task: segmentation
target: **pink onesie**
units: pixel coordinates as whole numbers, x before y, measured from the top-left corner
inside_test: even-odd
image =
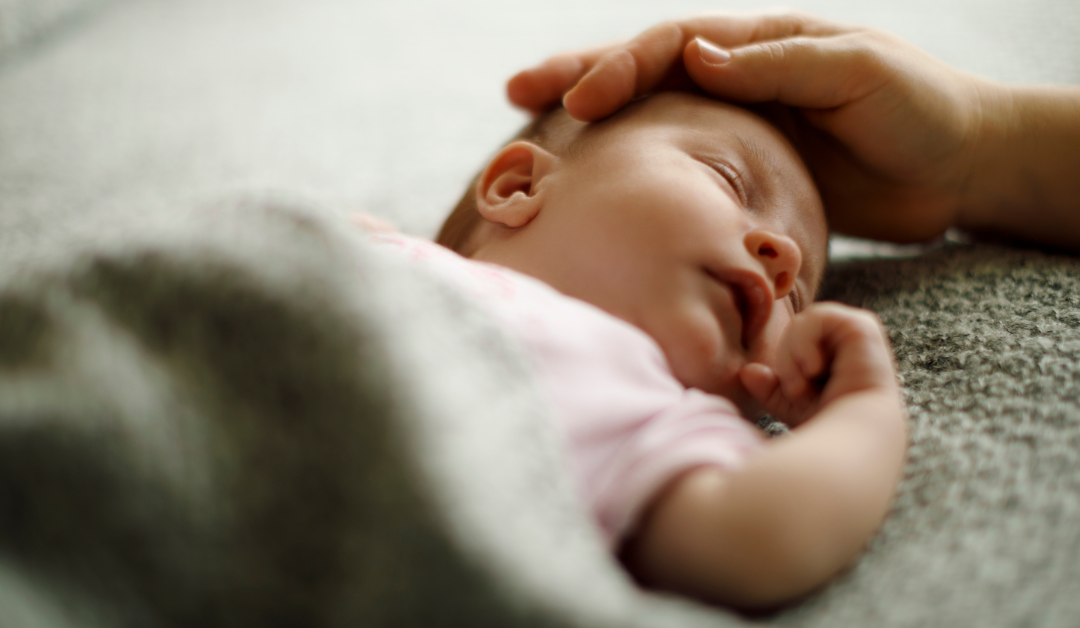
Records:
[[[429,241],[396,233],[373,234],[373,240],[432,272],[476,298],[508,333],[519,341],[531,359],[542,392],[547,395],[564,442],[573,480],[612,549],[629,535],[651,498],[669,481],[694,466],[714,465],[730,469],[740,466],[749,454],[761,446],[763,439],[759,429],[741,417],[732,403],[722,397],[683,387],[673,375],[658,344],[641,330],[583,301],[563,295],[541,281],[501,266],[469,260]]]

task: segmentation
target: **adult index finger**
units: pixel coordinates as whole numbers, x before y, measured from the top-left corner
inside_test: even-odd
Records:
[[[571,116],[582,121],[593,121],[607,116],[619,110],[634,98],[652,91],[683,62],[683,55],[688,43],[701,36],[724,47],[741,46],[755,42],[799,36],[822,36],[848,32],[851,28],[800,13],[786,13],[743,15],[727,13],[705,14],[659,24],[624,44],[608,50],[565,96],[563,102]]]

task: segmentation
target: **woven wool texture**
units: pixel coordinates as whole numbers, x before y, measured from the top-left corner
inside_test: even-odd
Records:
[[[831,591],[793,614],[814,626],[884,615],[882,625],[1073,625],[1079,620],[1080,603],[1072,593],[1080,583],[1080,260],[1033,251],[983,245],[946,247],[917,259],[852,262],[833,268],[824,296],[877,311],[887,328],[896,353],[910,415],[910,455],[892,513],[863,561]]]

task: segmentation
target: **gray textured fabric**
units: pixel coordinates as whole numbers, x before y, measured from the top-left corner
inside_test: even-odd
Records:
[[[67,21],[88,13],[108,0],[0,0],[0,65],[9,56],[49,35],[55,29]]]
[[[0,65],[0,626],[132,625],[599,626],[733,626],[745,620],[686,601],[637,593],[601,548],[566,486],[545,414],[514,351],[467,302],[428,279],[373,258],[330,216],[364,208],[418,233],[430,233],[481,160],[523,120],[501,102],[505,75],[556,50],[634,32],[665,16],[718,7],[710,2],[551,1],[544,4],[255,0],[131,0],[113,5]],[[834,268],[827,294],[880,312],[895,345],[912,417],[912,448],[897,502],[882,531],[850,571],[804,602],[760,624],[820,626],[1076,626],[1080,583],[1080,446],[1077,405],[1080,298],[1077,260],[1003,248],[950,246],[915,259],[856,261]],[[1080,82],[1080,6],[1073,2],[866,2],[819,0],[801,8],[894,31],[958,66],[1000,79]],[[24,2],[38,10],[76,4]],[[750,0],[721,8],[759,8]]]
[[[853,262],[832,268],[825,296],[879,312],[894,345],[911,419],[909,459],[892,513],[866,555],[852,572],[786,618],[807,626],[867,625],[882,626],[1073,626],[1080,622],[1080,431],[1080,260],[1009,248],[954,245],[915,259]]]

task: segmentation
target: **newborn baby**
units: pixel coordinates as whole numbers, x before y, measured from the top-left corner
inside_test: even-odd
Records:
[[[380,233],[374,238],[474,295],[525,349],[551,405],[579,493],[612,548],[640,583],[742,608],[770,607],[813,590],[850,562],[881,522],[898,480],[906,445],[905,426],[888,344],[876,319],[868,313],[834,304],[811,305],[827,261],[827,229],[820,200],[808,172],[782,133],[750,111],[686,93],[668,92],[643,99],[600,123],[583,124],[557,110],[538,119],[493,157],[444,225],[437,241],[455,252],[400,234]],[[766,441],[753,422],[767,412],[795,427],[790,435]]]

